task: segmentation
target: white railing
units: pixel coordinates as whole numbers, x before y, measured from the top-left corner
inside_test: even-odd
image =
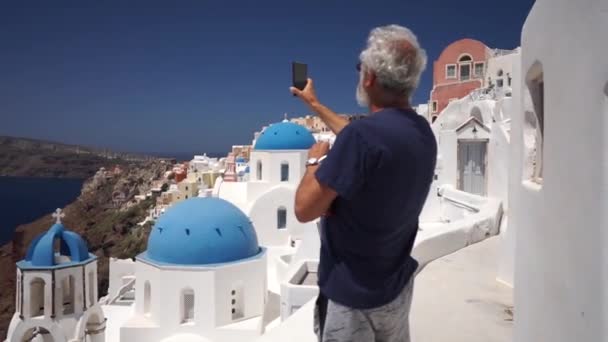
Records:
[[[132,290],[135,284],[136,280],[134,277],[131,279],[121,287],[113,297],[109,295],[104,298],[103,297],[100,301],[100,305],[111,305],[115,303],[128,292]]]
[[[498,49],[497,49],[493,49],[493,55],[494,57],[508,55],[516,52],[517,50]]]
[[[474,206],[465,202],[452,197],[450,197],[443,195],[439,195],[441,199],[450,202],[454,205],[468,210],[473,212],[476,213],[480,211],[479,207]]]
[[[496,94],[497,96],[496,89],[494,88],[479,88],[474,90],[468,94],[469,99],[473,101],[490,99],[491,100],[497,99],[496,98]]]

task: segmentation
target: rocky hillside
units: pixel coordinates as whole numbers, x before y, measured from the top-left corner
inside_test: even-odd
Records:
[[[137,225],[145,218],[155,199],[150,197],[136,204],[135,195],[145,195],[151,188],[152,180],[161,179],[169,164],[159,160],[123,165],[121,174],[99,173],[85,182],[81,195],[64,209],[65,217],[63,221],[67,228],[81,234],[88,244],[91,253],[99,257],[99,267],[100,295],[105,295],[108,287],[108,260],[109,256],[124,258],[133,257],[142,252],[145,247],[150,228],[149,224],[143,226]],[[0,248],[0,286],[3,290],[0,294],[0,339],[4,338],[13,313],[15,309],[15,262],[23,258],[30,243],[34,237],[48,229],[54,223],[50,214],[33,222],[17,228],[13,240]],[[122,194],[117,201],[117,192]]]
[[[0,136],[0,176],[33,177],[78,178],[84,179],[90,177],[102,166],[123,165],[135,162],[143,162],[152,158],[131,154],[110,152],[106,150],[24,138],[6,137]]]

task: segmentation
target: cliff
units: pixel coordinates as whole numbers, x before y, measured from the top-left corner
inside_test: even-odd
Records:
[[[64,209],[65,217],[63,221],[67,228],[80,234],[87,242],[90,252],[99,257],[99,292],[101,296],[107,292],[108,282],[108,260],[109,256],[124,258],[133,257],[144,250],[150,229],[150,224],[140,226],[138,223],[143,221],[156,198],[148,198],[138,203],[135,199],[135,195],[144,195],[149,192],[153,180],[161,179],[170,165],[160,160],[123,164],[121,173],[98,173],[86,181],[78,198]],[[15,281],[16,269],[15,262],[23,258],[30,243],[34,237],[48,229],[54,223],[50,214],[33,222],[18,227],[12,241],[0,247],[0,286],[3,290],[0,294],[0,339],[5,338],[9,322],[15,310]]]
[[[145,162],[153,158],[127,153],[114,153],[106,150],[32,139],[0,136],[0,176],[31,177],[79,178],[84,179],[92,176],[101,166],[124,165],[135,162]]]

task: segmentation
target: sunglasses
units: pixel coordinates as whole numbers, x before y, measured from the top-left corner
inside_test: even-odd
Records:
[[[360,62],[356,64],[356,70],[360,72],[361,70],[361,62]]]

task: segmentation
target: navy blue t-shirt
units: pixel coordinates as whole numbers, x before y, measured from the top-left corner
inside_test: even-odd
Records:
[[[318,283],[322,294],[335,302],[354,308],[371,308],[383,305],[395,299],[407,283],[418,266],[411,253],[419,226],[418,221],[433,178],[437,151],[436,140],[427,120],[412,110],[386,109],[350,123],[339,133],[333,146],[315,174],[319,182],[335,190],[338,194],[326,216],[321,221],[321,246]]]

